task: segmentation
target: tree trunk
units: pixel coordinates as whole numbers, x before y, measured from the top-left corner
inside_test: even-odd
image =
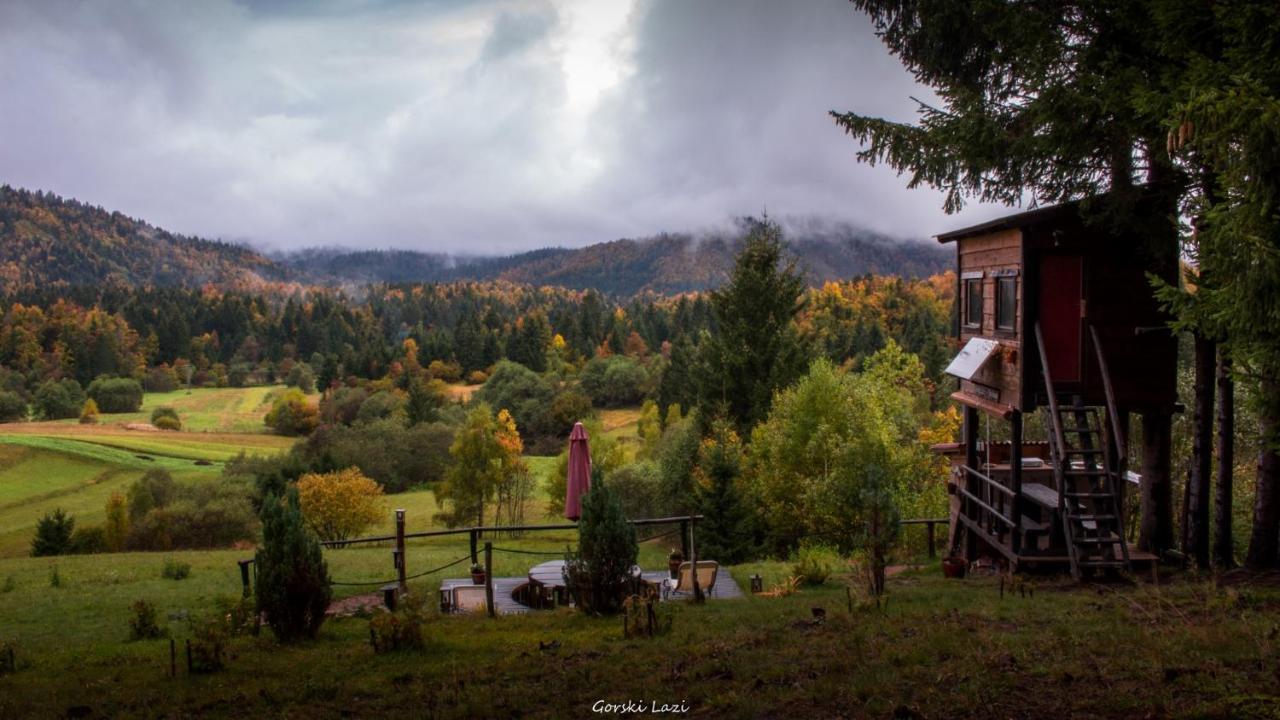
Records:
[[[1141,498],[1141,518],[1138,548],[1158,555],[1172,546],[1172,509],[1170,481],[1171,417],[1168,411],[1150,411],[1142,415],[1143,431]]]
[[[1263,381],[1262,386],[1263,407],[1259,414],[1260,433],[1263,445],[1260,451],[1257,472],[1253,525],[1246,561],[1248,568],[1262,570],[1275,568],[1279,556],[1278,547],[1280,540],[1280,455],[1277,451],[1277,440],[1280,433],[1280,419],[1277,415],[1274,399],[1280,391],[1280,386],[1274,381]]]
[[[1216,344],[1198,333],[1194,336],[1194,406],[1192,434],[1193,445],[1184,498],[1182,548],[1187,560],[1193,560],[1199,568],[1207,568],[1209,563],[1209,531],[1213,438],[1213,419],[1216,364]]]
[[[1216,488],[1213,547],[1212,551],[1214,565],[1221,569],[1234,567],[1234,554],[1232,528],[1233,522],[1234,410],[1234,386],[1231,374],[1231,359],[1220,345],[1218,356],[1217,381],[1218,400],[1217,423],[1217,438],[1218,468]]]

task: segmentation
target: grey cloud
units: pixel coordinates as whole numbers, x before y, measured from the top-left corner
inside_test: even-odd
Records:
[[[78,3],[0,2],[0,137],[0,182],[44,189],[136,215],[174,231],[288,247],[331,244],[480,252],[587,243],[670,230],[698,230],[743,214],[820,215],[900,236],[922,236],[999,211],[978,206],[960,218],[942,216],[937,193],[910,190],[891,171],[856,164],[856,146],[831,123],[826,111],[846,108],[908,120],[914,107],[907,95],[921,92],[875,39],[865,21],[843,0],[780,3],[761,0],[641,0],[614,33],[621,79],[586,106],[572,84],[585,69],[571,57],[593,0],[453,0],[429,3],[328,0],[324,2]]]

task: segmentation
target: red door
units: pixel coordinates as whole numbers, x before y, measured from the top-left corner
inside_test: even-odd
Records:
[[[1064,255],[1042,255],[1040,261],[1039,321],[1044,340],[1050,376],[1055,383],[1072,383],[1081,381],[1082,333],[1082,264],[1080,256]]]

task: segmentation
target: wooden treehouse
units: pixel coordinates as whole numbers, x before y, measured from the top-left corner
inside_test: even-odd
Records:
[[[934,448],[951,456],[954,470],[948,486],[951,503],[951,545],[971,561],[982,555],[1003,556],[1011,567],[1069,567],[1074,575],[1127,569],[1132,562],[1154,560],[1154,556],[1132,550],[1126,540],[1123,497],[1127,480],[1138,477],[1127,471],[1127,426],[1130,412],[1167,418],[1175,406],[1176,343],[1153,297],[1147,274],[1176,279],[1176,248],[1154,248],[1142,233],[1102,232],[1076,202],[1022,213],[937,236],[939,241],[956,245],[958,269],[958,336],[963,348],[946,371],[959,378],[959,389],[952,396],[964,409],[963,442]],[[1024,438],[1024,415],[1040,412],[1043,420],[1038,438]],[[993,431],[1007,441],[990,442]]]

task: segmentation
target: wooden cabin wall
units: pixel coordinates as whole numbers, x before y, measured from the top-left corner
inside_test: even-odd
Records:
[[[960,304],[959,335],[962,344],[973,337],[978,336],[999,340],[1004,351],[1001,357],[992,360],[973,379],[977,382],[961,381],[961,390],[982,396],[988,396],[993,388],[999,396],[987,398],[1017,408],[1021,403],[1021,379],[1020,362],[1024,309],[1023,311],[1022,234],[1019,229],[1008,229],[960,240],[958,246],[961,291],[958,295]],[[1014,330],[1010,332],[996,329],[996,278],[1001,274],[1017,274]],[[964,315],[967,304],[965,274],[980,271],[983,275],[983,308],[981,326],[977,328],[966,327]]]

